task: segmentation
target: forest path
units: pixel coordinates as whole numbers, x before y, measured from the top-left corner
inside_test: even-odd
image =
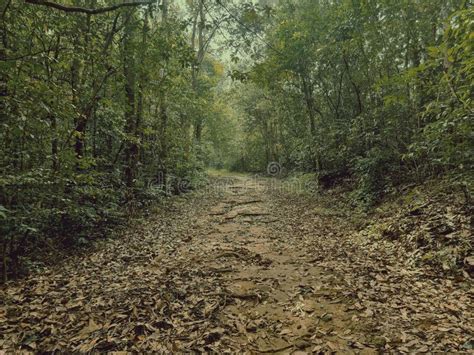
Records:
[[[219,326],[210,334],[218,338],[223,336],[226,345],[234,350],[271,353],[280,352],[330,350],[351,350],[349,339],[343,336],[350,334],[351,318],[345,311],[340,299],[327,288],[327,279],[331,277],[313,263],[311,255],[290,240],[294,235],[276,233],[279,223],[288,223],[275,213],[279,205],[271,196],[284,191],[284,187],[268,179],[241,177],[233,177],[234,182],[225,187],[223,198],[200,220],[200,227],[207,230],[196,242],[198,251],[192,260],[202,268],[220,274],[218,290],[207,295],[214,297],[221,296],[216,311]],[[224,337],[230,329],[232,336]],[[367,347],[358,344],[362,349]]]
[[[472,329],[470,324],[469,291],[452,280],[435,280],[424,271],[404,265],[402,253],[389,244],[381,244],[350,237],[351,225],[342,213],[296,195],[275,180],[235,176],[214,178],[207,188],[174,199],[119,238],[107,241],[86,256],[80,256],[5,288],[0,318],[0,349],[89,351],[107,351],[128,350],[173,352],[200,351],[264,353],[353,352],[371,353],[381,349],[396,349],[404,351],[423,351],[445,349],[461,349]]]

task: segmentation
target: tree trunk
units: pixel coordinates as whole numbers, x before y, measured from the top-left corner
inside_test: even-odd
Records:
[[[124,88],[126,98],[125,121],[126,122],[125,131],[127,135],[127,145],[125,151],[125,167],[124,172],[125,182],[127,187],[132,187],[134,182],[134,176],[136,164],[135,158],[138,152],[138,148],[134,139],[134,135],[136,128],[136,113],[135,90],[135,70],[134,55],[132,47],[132,33],[133,29],[129,20],[125,28],[125,33],[123,43],[123,67],[125,82]]]
[[[316,136],[316,129],[315,114],[315,110],[313,98],[313,91],[311,85],[311,83],[309,83],[307,78],[303,75],[301,75],[302,87],[308,114],[310,130],[311,135],[314,139]]]
[[[2,16],[0,26],[0,62],[4,62],[7,57],[6,49],[7,50],[8,43],[7,34],[8,36],[5,20],[5,16],[9,6],[12,0],[7,0],[4,5],[0,7],[0,9]],[[0,97],[6,97],[8,94],[7,86],[8,80],[8,75],[7,71],[3,70],[0,73]],[[0,113],[3,114],[4,110],[2,109],[4,105],[4,98],[0,102]]]
[[[159,136],[160,142],[158,158],[158,168],[157,172],[156,181],[163,191],[166,191],[167,185],[167,152],[168,154],[167,137],[168,116],[167,107],[167,100],[166,93],[167,92],[163,91],[160,98],[158,115],[160,124],[159,129]],[[169,3],[168,0],[163,0],[162,5],[162,25],[167,27],[168,19],[168,7]]]
[[[158,171],[157,180],[158,185],[162,187],[163,190],[166,190],[167,182],[167,170],[166,163],[168,150],[167,143],[167,133],[168,117],[167,110],[166,97],[163,96],[161,100],[159,116],[160,116],[160,150],[158,159],[159,161],[159,167]]]
[[[313,91],[312,84],[305,74],[300,74],[300,77],[302,85],[302,89],[304,96],[308,114],[310,130],[310,134],[312,142],[310,146],[312,151],[311,153],[313,168],[315,171],[319,171],[321,168],[320,158],[318,153],[314,150],[314,146],[318,140],[316,124],[316,113],[320,113],[316,108],[314,104]]]
[[[142,120],[146,78],[145,69],[142,67],[137,67],[135,60],[135,55],[132,44],[133,40],[133,27],[131,21],[128,21],[125,28],[125,33],[123,45],[124,57],[124,66],[125,90],[127,101],[126,118],[126,126],[125,131],[128,136],[128,143],[125,152],[125,181],[128,188],[133,187],[136,176],[139,157],[139,145],[140,137],[139,133]],[[148,13],[145,13],[143,21],[141,48],[139,54],[142,59],[145,57],[146,53],[148,29]],[[135,76],[138,71],[138,78]]]
[[[343,59],[346,70],[347,73],[350,81],[355,93],[357,102],[357,111],[355,115],[355,117],[359,116],[363,111],[363,106],[362,102],[361,91],[359,87],[355,82],[351,74],[348,62],[345,56],[343,56]]]
[[[52,165],[52,169],[55,173],[59,170],[58,149],[57,127],[57,120],[55,116],[51,114],[50,118],[51,126],[53,137],[51,141],[51,153],[52,159],[51,163]]]
[[[166,24],[168,16],[168,7],[169,3],[167,2],[170,0],[162,0],[162,20],[163,24]]]
[[[199,17],[198,29],[197,33],[198,37],[198,45],[196,58],[196,62],[193,66],[192,73],[192,87],[197,95],[199,91],[198,84],[197,80],[202,62],[204,58],[205,50],[205,41],[204,37],[205,23],[204,0],[199,0],[198,14],[196,18]],[[196,117],[194,123],[194,137],[197,143],[200,143],[202,137],[203,121],[203,117]],[[193,44],[193,49],[195,45],[195,31],[194,33]]]

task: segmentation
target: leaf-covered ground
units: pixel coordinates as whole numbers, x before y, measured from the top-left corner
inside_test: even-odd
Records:
[[[209,188],[177,198],[119,238],[111,240],[87,256],[79,256],[2,289],[2,307],[0,313],[0,350],[55,351],[160,351],[167,352],[200,351],[264,353],[357,352],[376,352],[380,350],[410,352],[447,351],[469,351],[473,344],[472,282],[468,275],[442,277],[429,268],[415,266],[398,242],[385,239],[373,240],[361,233],[356,233],[352,224],[337,208],[319,204],[315,198],[295,197],[272,184],[270,180],[235,177],[215,181]]]

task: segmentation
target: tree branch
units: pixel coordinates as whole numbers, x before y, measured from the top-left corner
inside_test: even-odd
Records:
[[[155,3],[159,0],[144,0],[142,1],[138,0],[134,1],[130,1],[119,4],[97,9],[92,9],[80,7],[71,6],[63,5],[53,2],[45,0],[25,0],[25,3],[36,5],[40,5],[54,8],[69,13],[74,12],[83,13],[91,15],[99,14],[107,12],[116,10],[123,7],[129,7],[143,5],[150,5]]]
[[[7,57],[1,60],[8,61],[16,61],[31,57],[50,52],[53,49],[49,48],[47,48],[36,52],[24,54],[16,57]],[[66,47],[61,47],[56,50],[61,50],[71,49]]]

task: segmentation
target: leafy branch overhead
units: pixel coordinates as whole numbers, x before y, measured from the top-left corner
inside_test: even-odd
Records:
[[[96,9],[87,8],[74,6],[63,5],[55,2],[44,0],[25,0],[26,3],[35,5],[39,5],[53,8],[64,12],[73,13],[82,13],[92,15],[100,14],[116,10],[121,8],[128,7],[133,7],[143,5],[147,5],[158,4],[160,0],[156,0],[140,1],[139,0],[133,1],[126,1],[118,4]]]

